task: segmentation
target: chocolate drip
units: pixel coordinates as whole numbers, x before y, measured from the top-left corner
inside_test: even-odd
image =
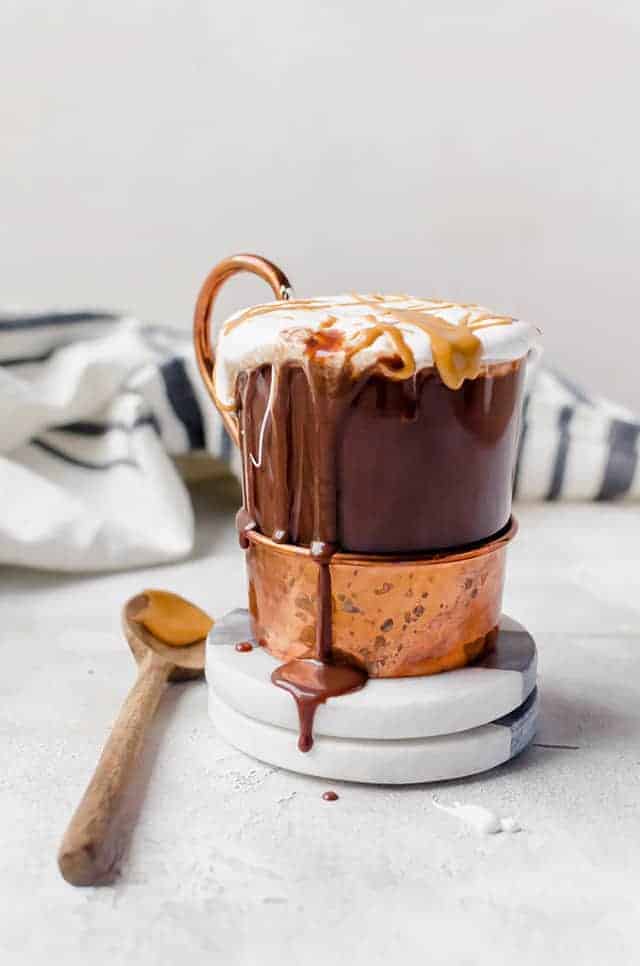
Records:
[[[242,487],[243,491],[243,506],[236,515],[236,525],[238,532],[239,542],[242,549],[247,549],[249,545],[248,533],[256,527],[255,514],[255,500],[253,468],[250,457],[253,423],[249,409],[255,390],[255,380],[245,374],[242,378],[238,387],[240,427],[243,461]]]
[[[330,392],[327,369],[310,360],[305,367],[313,405],[314,423],[313,427],[316,471],[313,477],[313,540],[311,544],[311,555],[318,565],[316,624],[316,654],[320,661],[328,662],[332,660],[333,639],[331,577],[330,560],[336,549],[337,535],[336,476],[336,440],[338,412],[338,399]]]
[[[270,419],[269,429],[271,434],[272,460],[272,483],[275,500],[275,522],[272,538],[277,543],[287,543],[289,538],[288,442],[287,433],[290,404],[290,395],[289,391],[290,373],[288,368],[274,365],[271,371],[270,395],[272,400],[270,415],[265,413],[265,417]]]
[[[322,798],[324,801],[331,802],[337,801],[339,799],[339,795],[335,791],[329,790],[323,793]]]
[[[237,512],[235,520],[240,547],[245,550],[249,548],[249,532],[256,528],[255,520],[251,517],[244,506]]]
[[[332,658],[333,642],[331,576],[330,562],[339,545],[338,530],[338,475],[337,464],[339,443],[345,413],[363,383],[342,371],[338,376],[334,371],[310,358],[305,368],[313,410],[313,436],[311,442],[314,455],[313,461],[315,470],[312,477],[313,493],[313,537],[310,547],[311,556],[318,564],[316,635],[316,654],[321,661],[330,662]]]
[[[298,749],[303,752],[309,752],[313,745],[313,723],[317,708],[329,698],[339,696],[359,690],[366,684],[368,676],[362,669],[346,665],[326,664],[318,661],[297,659],[288,662],[275,669],[271,676],[273,683],[291,694],[296,703],[299,722],[299,732]]]
[[[316,652],[319,660],[328,663],[332,660],[333,636],[332,593],[330,562],[331,557],[335,551],[332,546],[317,542],[311,545],[311,554],[318,564],[316,627]]]
[[[330,385],[331,372],[317,363],[311,355],[305,367],[312,406],[312,444],[315,471],[312,477],[313,509],[313,537],[310,548],[311,556],[318,566],[316,613],[316,662],[295,660],[276,669],[272,676],[273,682],[291,693],[297,705],[300,730],[298,746],[301,751],[308,752],[313,744],[313,722],[317,706],[330,698],[362,688],[367,680],[367,673],[351,666],[334,664],[331,563],[331,559],[337,549],[337,440],[344,412],[356,389],[356,383],[347,383],[350,391],[344,392],[339,385]]]
[[[253,651],[253,646],[251,642],[247,641],[242,641],[244,642],[239,642],[235,644],[235,650],[240,653],[247,653]]]
[[[322,544],[313,555],[318,559],[330,556],[337,539],[336,492],[336,457],[335,446],[341,402],[329,380],[329,374],[326,368],[311,362],[305,366],[313,407],[313,444],[315,452],[315,472],[313,478],[313,543]]]

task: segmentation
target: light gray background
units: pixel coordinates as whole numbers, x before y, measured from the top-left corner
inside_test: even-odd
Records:
[[[640,82],[639,3],[453,0],[317,0],[144,2],[140,0],[3,0],[1,8],[0,302],[31,306],[88,303],[127,308],[143,317],[188,325],[199,281],[214,261],[235,250],[257,250],[282,263],[301,295],[377,289],[477,300],[536,322],[544,329],[548,357],[588,386],[640,408],[636,359],[640,350],[636,268],[640,243],[640,147],[636,98]],[[222,310],[265,298],[265,289],[257,281],[237,284]]]

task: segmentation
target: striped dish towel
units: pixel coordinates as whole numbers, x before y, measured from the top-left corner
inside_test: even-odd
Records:
[[[134,319],[101,312],[60,312],[51,314],[0,314],[0,563],[70,571],[95,571],[139,566],[179,559],[189,554],[193,546],[194,524],[190,498],[171,457],[203,450],[239,474],[239,459],[196,370],[189,332],[142,324]],[[580,499],[639,498],[640,490],[637,449],[640,423],[624,410],[600,399],[589,398],[556,373],[539,368],[530,382],[516,476],[516,495],[523,499]]]
[[[640,434],[640,419],[630,411],[601,397],[590,396],[560,373],[545,367],[536,367],[531,374],[524,403],[522,425],[514,485],[514,498],[524,500],[636,500],[640,498],[640,462],[638,456],[638,441]]]

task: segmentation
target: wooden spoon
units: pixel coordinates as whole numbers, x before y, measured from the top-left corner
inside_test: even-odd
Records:
[[[156,634],[151,633],[141,622],[150,611],[153,601],[161,599],[160,616],[167,613],[167,604],[173,606],[173,624],[179,615],[179,608],[185,608],[185,617],[203,630],[214,623],[203,612],[182,598],[159,591],[147,591],[130,599],[123,608],[122,621],[124,633],[138,665],[137,679],[124,703],[103,751],[93,776],[67,829],[58,854],[58,864],[63,877],[72,885],[85,886],[108,882],[115,875],[126,837],[119,821],[127,787],[135,772],[136,763],[147,727],[151,721],[167,682],[191,680],[201,676],[204,671],[206,634],[190,644],[171,644],[157,636],[157,621],[151,625],[156,627]]]

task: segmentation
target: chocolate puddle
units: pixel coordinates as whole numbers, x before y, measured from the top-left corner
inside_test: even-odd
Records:
[[[368,676],[364,670],[348,665],[326,664],[319,661],[294,659],[276,668],[270,677],[274,684],[291,694],[297,706],[299,722],[299,732],[298,747],[301,752],[309,752],[313,745],[313,723],[317,708],[329,698],[339,696],[359,690],[366,684]]]

